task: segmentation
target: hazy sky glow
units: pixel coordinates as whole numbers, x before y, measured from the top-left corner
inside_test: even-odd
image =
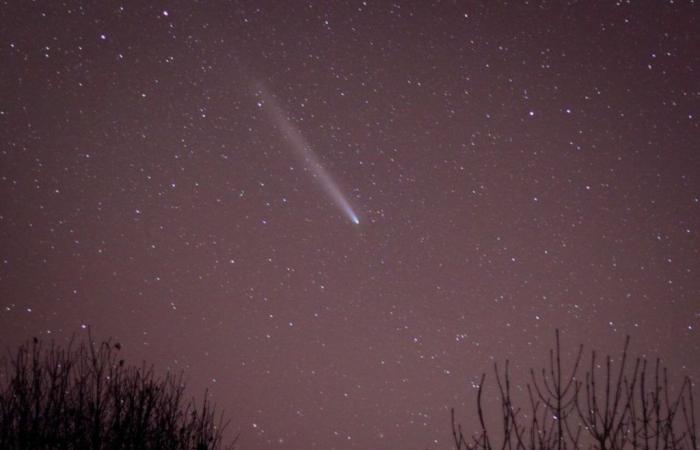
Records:
[[[528,369],[544,362],[556,328],[561,328],[566,358],[577,344],[616,354],[630,333],[633,353],[664,357],[674,376],[700,377],[700,249],[699,6],[688,1],[606,2],[378,1],[84,2],[7,1],[0,13],[0,347],[12,347],[34,335],[64,343],[90,326],[96,338],[114,337],[131,363],[150,362],[159,370],[185,370],[193,395],[206,389],[231,418],[230,436],[241,431],[241,449],[344,450],[451,449],[448,410],[454,405],[467,429],[475,425],[473,384],[496,362],[510,358],[515,390],[522,393]],[[487,411],[496,411],[492,390],[485,395]]]

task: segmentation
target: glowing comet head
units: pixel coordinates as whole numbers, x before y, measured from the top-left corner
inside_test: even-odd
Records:
[[[358,225],[359,225],[360,222],[358,217],[354,214],[352,214],[351,218],[352,222]]]

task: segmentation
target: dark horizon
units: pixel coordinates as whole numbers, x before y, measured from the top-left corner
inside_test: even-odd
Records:
[[[318,1],[302,3],[244,1],[198,4],[176,1],[147,4],[11,2],[0,11],[0,252],[0,346],[10,349],[35,336],[62,342],[91,326],[96,339],[114,338],[132,363],[153,363],[158,370],[184,370],[193,396],[208,388],[213,400],[227,412],[241,449],[451,449],[450,408],[455,407],[464,426],[476,429],[473,384],[497,362],[509,359],[520,390],[530,367],[543,367],[557,327],[562,331],[563,353],[570,358],[579,345],[617,356],[629,334],[632,355],[661,356],[675,379],[700,379],[700,248],[699,17],[697,5],[688,1],[635,4]]]

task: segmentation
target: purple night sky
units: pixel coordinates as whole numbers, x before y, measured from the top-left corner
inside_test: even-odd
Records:
[[[663,357],[675,376],[700,377],[700,11],[693,1],[604,2],[340,1],[126,2],[14,1],[0,5],[0,347],[9,349],[34,336],[63,343],[90,327],[95,338],[115,338],[134,365],[146,360],[160,370],[184,370],[193,396],[206,389],[231,418],[230,437],[241,431],[241,449],[434,450],[452,448],[448,410],[454,405],[468,429],[473,424],[474,382],[496,362],[511,358],[519,389],[526,369],[544,364],[558,327],[568,356],[579,345],[617,354],[629,333],[634,354]]]

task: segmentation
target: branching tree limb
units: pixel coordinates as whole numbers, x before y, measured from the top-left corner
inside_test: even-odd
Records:
[[[76,346],[72,340],[65,349],[51,344],[47,349],[36,339],[22,346],[14,353],[8,351],[8,357],[0,367],[0,446],[3,450],[24,449],[137,449],[216,450],[223,448],[233,448],[233,444],[224,447],[222,433],[227,424],[207,398],[198,406],[192,401],[184,401],[185,386],[182,375],[167,374],[157,378],[152,368],[127,366],[118,356],[121,346],[107,341],[95,345],[90,335],[89,341]]]
[[[555,336],[555,348],[550,351],[547,367],[539,370],[530,369],[530,383],[526,385],[529,403],[525,413],[515,405],[511,393],[511,378],[507,359],[503,373],[494,365],[498,401],[500,405],[500,429],[489,432],[485,412],[484,393],[485,374],[482,374],[477,393],[476,406],[480,430],[467,440],[452,410],[451,417],[454,442],[456,450],[698,450],[697,428],[691,379],[684,378],[677,392],[673,394],[667,369],[657,359],[651,371],[646,358],[636,358],[630,364],[628,336],[620,357],[616,363],[609,355],[604,357],[602,366],[595,351],[591,352],[589,369],[580,378],[579,369],[584,347],[579,346],[568,376],[564,376],[564,364],[561,357],[560,335],[557,329]]]

